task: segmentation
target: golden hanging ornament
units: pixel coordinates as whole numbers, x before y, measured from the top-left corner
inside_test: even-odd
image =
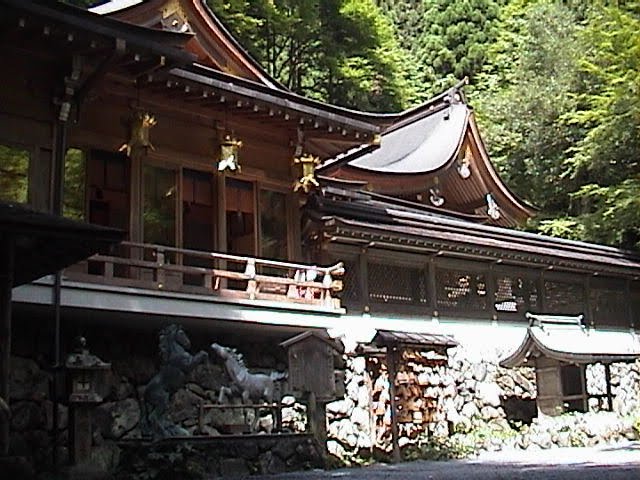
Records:
[[[221,144],[220,155],[220,159],[218,162],[218,171],[222,172],[224,171],[239,172],[241,171],[241,167],[239,163],[239,150],[243,145],[241,141],[228,134],[226,134]]]
[[[127,156],[131,157],[132,152],[136,152],[143,149],[146,151],[148,148],[155,149],[149,138],[150,129],[156,125],[157,121],[153,115],[148,112],[143,111],[139,111],[134,114],[130,124],[130,135],[129,140],[122,145],[118,151],[126,151]]]
[[[315,168],[322,163],[319,158],[309,154],[294,158],[294,164],[300,164],[302,167],[302,175],[294,184],[294,193],[301,189],[307,194],[312,189],[319,186],[319,184],[315,177]]]

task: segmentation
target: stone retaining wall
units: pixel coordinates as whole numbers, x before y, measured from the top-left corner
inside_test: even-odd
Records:
[[[640,416],[640,362],[629,364],[615,364],[611,366],[614,413],[600,412],[602,405],[595,399],[590,402],[590,412],[585,414],[572,413],[553,418],[537,418],[535,373],[532,368],[508,369],[497,366],[503,353],[500,348],[484,349],[481,356],[461,346],[450,350],[446,365],[429,368],[413,366],[415,375],[424,379],[423,386],[425,395],[438,397],[438,403],[433,422],[425,426],[421,435],[416,435],[413,426],[400,426],[400,447],[432,442],[439,443],[462,453],[470,453],[479,449],[495,450],[501,448],[548,448],[552,446],[589,445],[634,438],[633,420]],[[388,389],[387,376],[372,377],[362,356],[352,355],[349,360],[346,378],[346,398],[328,405],[329,437],[329,451],[339,457],[347,460],[369,455],[376,449],[389,452],[390,448],[390,434],[385,436],[376,433],[375,417],[377,408],[373,392],[382,387]],[[589,393],[605,393],[604,369],[600,364],[587,367],[587,383]],[[390,406],[387,394],[384,416],[386,424],[390,427]]]

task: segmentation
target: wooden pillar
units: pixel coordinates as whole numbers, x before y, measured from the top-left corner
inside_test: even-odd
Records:
[[[13,238],[7,235],[0,237],[0,397],[9,405],[10,394],[9,389],[10,362],[11,350],[11,301],[13,282],[14,258],[14,245]],[[8,412],[4,412],[8,414],[0,414],[0,456],[6,456],[9,451],[9,431],[10,425]]]
[[[397,415],[396,390],[395,383],[396,384],[398,352],[397,347],[389,345],[387,348],[386,361],[389,380],[390,405],[391,413],[392,453],[392,461],[397,463],[402,460],[399,444],[399,431]]]
[[[327,453],[326,448],[327,435],[326,420],[326,404],[323,402],[318,402],[316,395],[313,391],[308,394],[307,411],[307,415],[308,427],[316,440],[324,457]]]
[[[611,379],[610,364],[605,362],[604,366],[605,370],[606,392],[608,408],[609,411],[613,411],[613,399],[612,392]]]

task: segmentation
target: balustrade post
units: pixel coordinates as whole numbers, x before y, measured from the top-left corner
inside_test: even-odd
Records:
[[[332,306],[333,302],[331,291],[333,280],[330,272],[326,271],[322,282],[323,288],[322,292],[322,296],[323,304],[328,307]]]
[[[164,269],[165,261],[165,255],[163,249],[156,249],[156,278],[157,286],[160,290],[164,287],[165,279],[165,273]]]
[[[247,262],[244,274],[250,278],[248,279],[246,292],[248,293],[251,300],[255,300],[258,289],[257,281],[255,280],[256,274],[256,270],[255,259],[251,258],[247,260]]]
[[[109,279],[113,278],[114,274],[114,266],[113,262],[107,261],[104,264],[104,277]]]

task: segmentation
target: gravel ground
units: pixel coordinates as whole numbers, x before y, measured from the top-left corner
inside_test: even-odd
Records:
[[[413,480],[483,480],[487,479],[520,480],[551,480],[562,479],[591,480],[640,480],[640,442],[631,442],[614,446],[587,448],[563,448],[534,451],[517,451],[485,453],[473,460],[439,462],[427,461],[420,461],[391,465],[381,464],[363,468],[334,470],[330,471],[313,471],[266,476],[253,476],[251,480],[310,480],[333,479],[360,480]]]

